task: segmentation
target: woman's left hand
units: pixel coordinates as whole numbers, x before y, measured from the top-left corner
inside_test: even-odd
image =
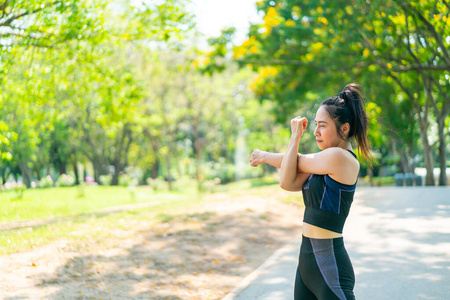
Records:
[[[291,131],[293,136],[296,135],[300,137],[301,137],[306,129],[308,122],[308,120],[304,117],[300,117],[300,116],[291,120]]]
[[[250,165],[254,167],[256,167],[261,164],[265,163],[264,159],[265,151],[257,150],[259,149],[254,149],[253,153],[251,154]]]

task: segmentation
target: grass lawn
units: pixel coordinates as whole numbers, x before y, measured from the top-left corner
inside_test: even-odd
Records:
[[[89,213],[103,208],[134,203],[156,201],[176,197],[176,193],[156,193],[147,187],[139,187],[131,189],[124,187],[108,186],[66,187],[39,189],[29,189],[24,192],[23,198],[17,200],[15,192],[8,192],[0,193],[0,223],[28,220],[45,219],[56,217],[63,217],[80,215]]]
[[[0,194],[0,206],[1,212],[0,223],[58,217],[83,216],[82,218],[35,227],[16,230],[6,230],[0,231],[0,254],[7,254],[25,251],[38,246],[44,245],[59,239],[82,239],[93,235],[97,238],[108,238],[105,234],[111,228],[119,228],[130,225],[130,220],[145,220],[153,222],[159,222],[177,215],[183,210],[207,200],[212,201],[211,193],[196,193],[195,188],[195,183],[191,182],[184,186],[179,185],[176,192],[153,192],[149,187],[137,187],[134,191],[124,187],[84,187],[82,191],[77,187],[27,190],[22,199],[16,200],[13,193],[9,192]],[[245,180],[225,185],[218,186],[216,191],[229,197],[238,196],[245,194],[262,195],[270,194],[280,188],[272,178],[257,179]],[[90,215],[94,211],[108,207],[143,202],[157,202],[157,205],[133,210],[98,216]],[[299,196],[293,194],[279,200],[287,202],[299,201]]]

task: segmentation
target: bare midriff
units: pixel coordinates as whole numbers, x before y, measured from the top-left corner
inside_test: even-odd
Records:
[[[303,235],[306,237],[310,238],[323,239],[327,239],[338,238],[342,237],[342,234],[337,232],[332,231],[315,226],[304,222],[303,225]]]

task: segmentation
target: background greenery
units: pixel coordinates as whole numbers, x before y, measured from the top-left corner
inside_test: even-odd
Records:
[[[450,86],[450,7],[447,1],[314,1],[274,0],[257,2],[257,8],[264,16],[261,24],[249,24],[249,38],[239,46],[232,43],[234,29],[224,29],[221,36],[209,40],[210,48],[206,50],[195,47],[199,38],[192,16],[186,8],[188,1],[115,1],[111,0],[29,1],[10,0],[0,3],[0,58],[0,170],[3,189],[15,189],[19,193],[25,187],[79,184],[83,182],[118,185],[151,184],[157,191],[163,184],[172,190],[176,181],[195,179],[197,189],[209,189],[215,185],[250,177],[262,176],[275,170],[267,166],[254,169],[247,165],[252,148],[283,152],[289,138],[288,121],[299,113],[312,119],[322,99],[338,94],[348,82],[357,82],[367,91],[366,107],[370,117],[370,138],[378,164],[372,169],[364,167],[360,175],[372,177],[414,172],[415,167],[427,168],[426,185],[447,185],[445,173],[449,140]],[[301,146],[301,152],[317,152],[311,129]],[[442,170],[436,183],[432,172],[436,166]]]

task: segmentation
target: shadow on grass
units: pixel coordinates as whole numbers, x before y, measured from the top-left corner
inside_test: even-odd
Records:
[[[120,242],[113,244],[118,246],[109,253],[82,255],[68,261],[53,273],[40,274],[42,288],[54,286],[58,291],[45,299],[169,299],[220,299],[236,285],[244,275],[250,272],[266,259],[275,249],[286,242],[286,235],[298,238],[298,227],[285,227],[272,225],[269,220],[280,217],[267,212],[262,215],[250,211],[218,216],[215,212],[207,212],[175,216],[167,214],[159,216],[161,223],[154,227],[135,233],[141,237],[138,243]]]

